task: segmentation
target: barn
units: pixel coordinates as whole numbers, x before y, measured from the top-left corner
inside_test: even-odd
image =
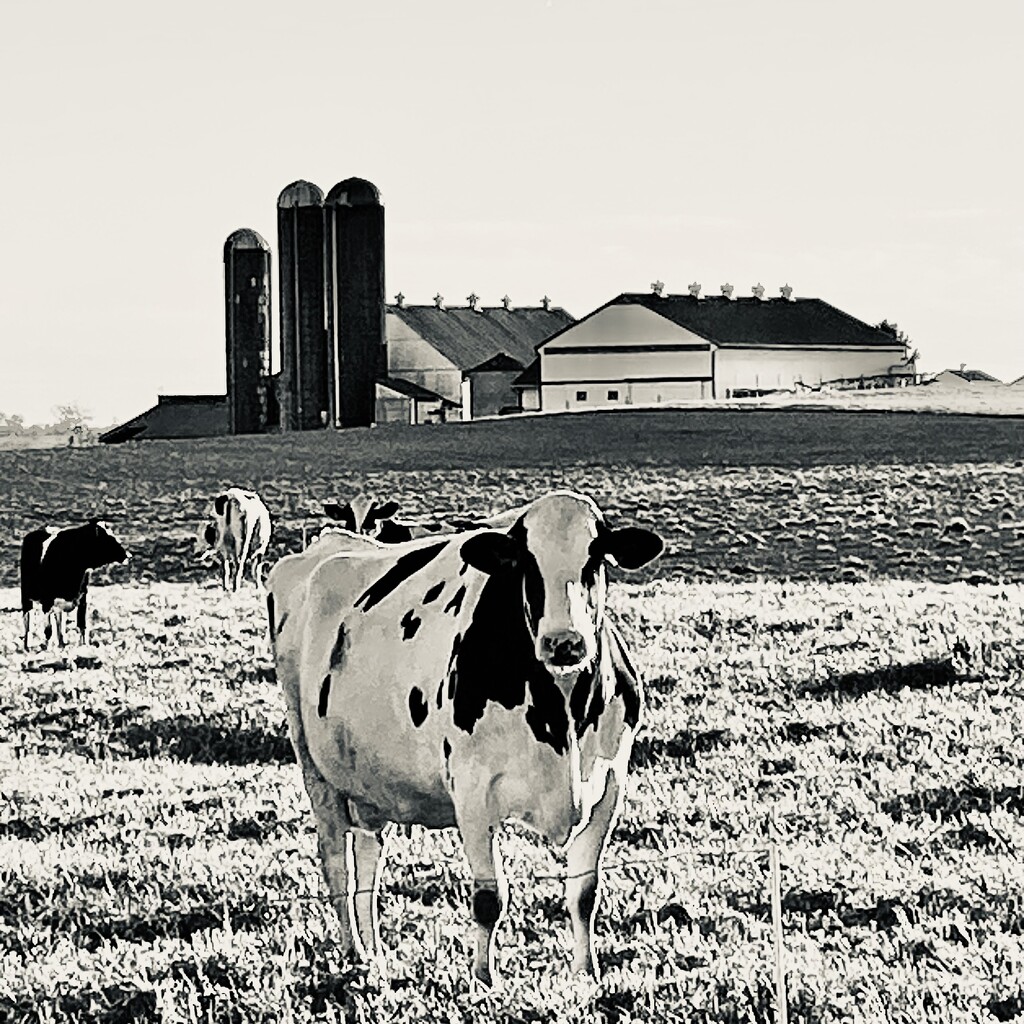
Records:
[[[382,401],[395,402],[383,394],[397,382],[415,385],[447,403],[453,418],[472,419],[519,407],[519,396],[513,382],[535,358],[538,344],[575,322],[564,309],[553,307],[545,297],[539,307],[514,307],[506,296],[499,307],[479,307],[476,295],[469,296],[467,306],[447,307],[439,294],[432,305],[406,305],[402,295],[386,307],[387,380],[378,385],[378,421],[404,418],[386,411]],[[403,422],[415,422],[409,415]]]
[[[829,384],[852,386],[913,380],[914,366],[908,357],[906,340],[887,324],[872,326],[817,298],[793,298],[787,286],[778,298],[765,298],[759,285],[752,296],[732,298],[732,288],[724,285],[722,295],[701,297],[695,284],[687,295],[624,293],[539,344],[537,364],[514,381],[524,409],[537,406],[546,411],[658,404],[691,399],[726,398]]]

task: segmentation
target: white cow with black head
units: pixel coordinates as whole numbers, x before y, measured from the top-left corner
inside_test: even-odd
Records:
[[[620,806],[632,741],[640,719],[643,692],[620,635],[605,613],[606,562],[637,569],[661,553],[662,540],[645,528],[611,528],[593,501],[573,492],[553,492],[520,510],[511,526],[422,539],[387,548],[372,543],[316,561],[302,586],[271,573],[277,672],[287,703],[290,732],[317,822],[324,873],[339,917],[343,945],[381,963],[376,905],[384,825],[389,822],[458,827],[473,875],[474,975],[489,984],[494,970],[493,932],[508,899],[496,836],[503,820],[518,819],[568,851],[566,897],[573,926],[573,969],[597,974],[590,933],[599,895],[600,859]]]

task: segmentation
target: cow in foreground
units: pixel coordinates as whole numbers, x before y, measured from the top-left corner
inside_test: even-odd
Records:
[[[39,603],[46,617],[45,634],[46,646],[54,632],[60,647],[65,645],[63,616],[67,612],[76,611],[76,622],[82,644],[88,643],[88,606],[87,596],[90,571],[108,564],[127,563],[131,556],[101,520],[93,519],[84,525],[58,530],[46,527],[31,531],[23,538],[20,557],[20,578],[24,633],[24,649],[28,650],[33,602]]]
[[[203,528],[199,548],[202,553],[210,552],[221,557],[223,572],[223,586],[225,590],[237,591],[242,581],[246,564],[250,563],[253,582],[260,586],[264,559],[271,537],[271,521],[269,511],[259,495],[252,491],[232,487],[214,498],[214,518]]]
[[[475,923],[474,976],[489,985],[494,971],[493,933],[508,899],[496,834],[503,820],[518,819],[567,851],[566,897],[573,928],[573,969],[597,975],[590,932],[599,896],[600,859],[620,806],[632,741],[641,715],[642,691],[619,633],[605,613],[606,560],[634,570],[661,553],[660,537],[637,527],[610,528],[591,499],[571,492],[553,492],[521,509],[511,526],[423,539],[389,548],[370,545],[316,560],[304,584],[285,588],[275,566],[267,581],[275,602],[276,666],[287,704],[290,733],[317,823],[323,869],[339,919],[343,946],[382,964],[376,905],[386,822],[458,827],[473,877],[472,913]]]

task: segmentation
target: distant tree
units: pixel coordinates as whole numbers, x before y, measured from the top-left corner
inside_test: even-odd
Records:
[[[58,427],[69,430],[76,426],[85,425],[92,417],[91,413],[83,409],[76,403],[62,404],[54,406],[52,411],[56,418]]]

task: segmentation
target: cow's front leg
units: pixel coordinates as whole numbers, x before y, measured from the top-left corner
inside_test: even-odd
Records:
[[[227,554],[223,552],[222,557],[223,589],[228,592],[231,589],[230,584],[230,561]]]
[[[23,642],[25,651],[29,650],[30,629],[31,621],[31,609],[23,610]]]
[[[64,614],[62,610],[58,609],[54,609],[53,614],[54,631],[56,636],[58,648],[62,650],[65,646],[64,625]]]
[[[600,895],[600,860],[617,815],[621,785],[613,768],[607,772],[603,795],[593,808],[586,824],[573,839],[567,851],[566,900],[571,919],[573,934],[573,948],[572,971],[598,977],[599,973],[592,945],[593,924]]]
[[[88,640],[87,635],[87,591],[82,591],[76,612],[76,622],[80,636],[80,640],[83,645],[87,645]]]
[[[475,936],[473,971],[475,978],[488,986],[492,985],[497,975],[494,936],[495,930],[508,903],[508,887],[502,866],[495,826],[489,823],[483,815],[478,818],[464,813],[459,819],[460,831],[473,878],[471,903]]]
[[[352,878],[355,886],[352,895],[352,907],[358,944],[357,950],[366,960],[373,962],[383,974],[384,967],[379,928],[378,897],[381,873],[384,863],[382,833],[355,828],[351,831]]]

